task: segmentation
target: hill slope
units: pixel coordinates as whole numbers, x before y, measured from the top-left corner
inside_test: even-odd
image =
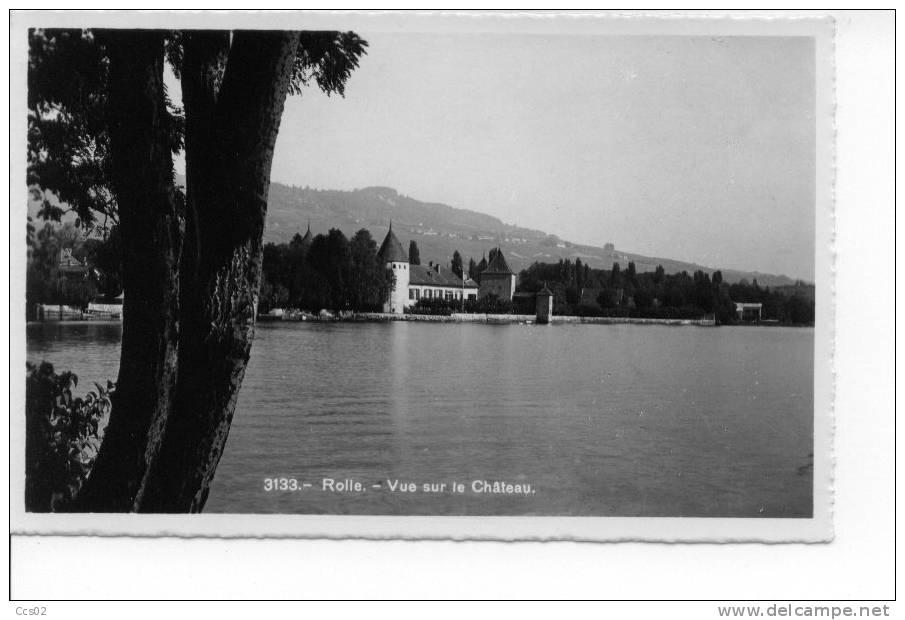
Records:
[[[596,268],[610,268],[615,261],[625,267],[629,261],[634,261],[639,272],[651,271],[661,264],[668,273],[701,269],[710,274],[717,268],[663,258],[645,256],[623,251],[609,244],[599,247],[573,244],[541,231],[509,225],[492,216],[437,203],[422,202],[401,194],[389,187],[371,187],[350,191],[309,189],[275,183],[271,185],[265,237],[268,242],[288,242],[295,233],[304,233],[309,219],[313,233],[325,233],[331,228],[340,228],[348,237],[361,228],[369,229],[379,245],[391,221],[397,235],[406,247],[412,238],[418,243],[422,262],[432,261],[448,264],[455,249],[461,253],[465,262],[472,256],[477,261],[494,246],[500,245],[512,269],[517,272],[535,262],[556,262],[561,258],[574,260],[578,258]],[[762,286],[778,286],[794,284],[794,280],[786,276],[722,269],[724,279],[729,282],[756,278]]]
[[[448,264],[455,249],[461,253],[465,262],[472,256],[478,262],[493,246],[500,245],[511,268],[517,272],[536,262],[556,262],[561,258],[574,260],[578,258],[596,268],[609,268],[617,261],[624,267],[633,260],[639,272],[652,271],[660,264],[669,273],[702,269],[709,274],[720,268],[657,257],[649,257],[617,249],[604,242],[602,247],[573,244],[541,231],[509,225],[492,216],[443,204],[421,202],[387,187],[371,187],[350,191],[314,189],[271,183],[265,238],[269,242],[288,242],[296,232],[304,234],[309,219],[313,233],[325,233],[331,228],[339,228],[350,238],[360,227],[369,229],[379,245],[391,220],[398,236],[407,249],[410,239],[417,242],[423,264],[431,261]],[[739,270],[721,269],[726,282],[757,279],[760,286],[792,286],[796,281],[786,276]],[[29,201],[28,214],[35,218],[40,205]],[[63,219],[74,222],[75,216],[71,214]],[[184,183],[184,178],[177,176],[177,183]]]

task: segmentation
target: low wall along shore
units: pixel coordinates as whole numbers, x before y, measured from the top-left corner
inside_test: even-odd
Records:
[[[376,313],[371,313],[356,313],[340,316],[319,317],[314,315],[303,315],[296,317],[283,316],[285,317],[261,316],[265,320],[340,321],[363,322],[407,321],[422,322],[449,323],[522,324],[535,324],[536,315],[512,314],[455,313],[448,315],[431,315]],[[715,326],[714,318],[692,319],[665,319],[645,318],[554,316],[550,317],[553,324],[635,324],[693,326]]]
[[[122,304],[103,304],[89,303],[86,310],[73,306],[54,304],[36,304],[33,317],[39,321],[69,321],[80,320],[89,321],[94,320],[99,321],[122,320]]]

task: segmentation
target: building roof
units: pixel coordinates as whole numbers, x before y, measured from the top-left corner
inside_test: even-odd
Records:
[[[462,280],[454,273],[449,269],[441,267],[438,265],[431,266],[417,265],[410,265],[409,270],[409,284],[419,286],[438,286],[463,288]],[[464,288],[478,288],[477,282],[469,278],[466,279]]]
[[[88,273],[89,268],[87,264],[81,261],[72,255],[72,248],[65,248],[60,250],[60,258],[58,264],[58,271],[61,273],[68,274],[83,275]]]
[[[409,258],[407,253],[398,239],[393,232],[391,223],[389,230],[378,252],[378,257],[384,262],[400,262],[409,263]]]
[[[304,236],[301,236],[297,233],[290,242],[290,247],[295,250],[300,250],[304,253],[307,253],[313,242],[314,237],[311,232],[310,225],[310,220],[308,226],[308,227]]]
[[[72,255],[72,248],[62,248],[60,254],[59,267],[82,267],[86,266],[82,262]]]
[[[301,239],[301,245],[306,247],[310,246],[313,240],[313,236],[311,232],[310,225],[310,220],[309,220],[306,233]]]
[[[482,274],[496,274],[513,275],[514,273],[510,268],[507,263],[499,246],[492,259],[488,264],[486,269],[481,272]]]

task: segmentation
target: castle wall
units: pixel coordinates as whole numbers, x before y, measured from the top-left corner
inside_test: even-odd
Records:
[[[406,307],[416,304],[419,299],[445,299],[449,301],[453,301],[460,302],[463,297],[463,288],[443,285],[413,284],[409,283],[409,292]],[[476,299],[478,290],[472,287],[466,287],[464,290],[465,299]]]
[[[482,298],[490,294],[494,294],[503,299],[511,301],[515,291],[516,281],[516,276],[513,274],[492,274],[482,273],[480,278],[479,293],[477,297]]]
[[[536,295],[536,322],[540,324],[548,324],[551,320],[553,312],[553,299],[552,294],[540,293]]]
[[[396,279],[395,285],[384,306],[383,311],[389,313],[402,314],[404,310],[409,304],[409,264],[405,262],[393,262],[386,264],[387,269],[392,269]]]

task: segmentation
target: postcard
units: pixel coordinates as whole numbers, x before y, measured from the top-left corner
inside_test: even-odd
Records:
[[[834,24],[830,19],[714,19],[688,15],[364,13],[35,13],[12,15],[12,196],[26,234],[13,228],[12,294],[22,312],[13,319],[11,454],[11,533],[170,536],[645,541],[829,541],[832,529],[833,330]]]

